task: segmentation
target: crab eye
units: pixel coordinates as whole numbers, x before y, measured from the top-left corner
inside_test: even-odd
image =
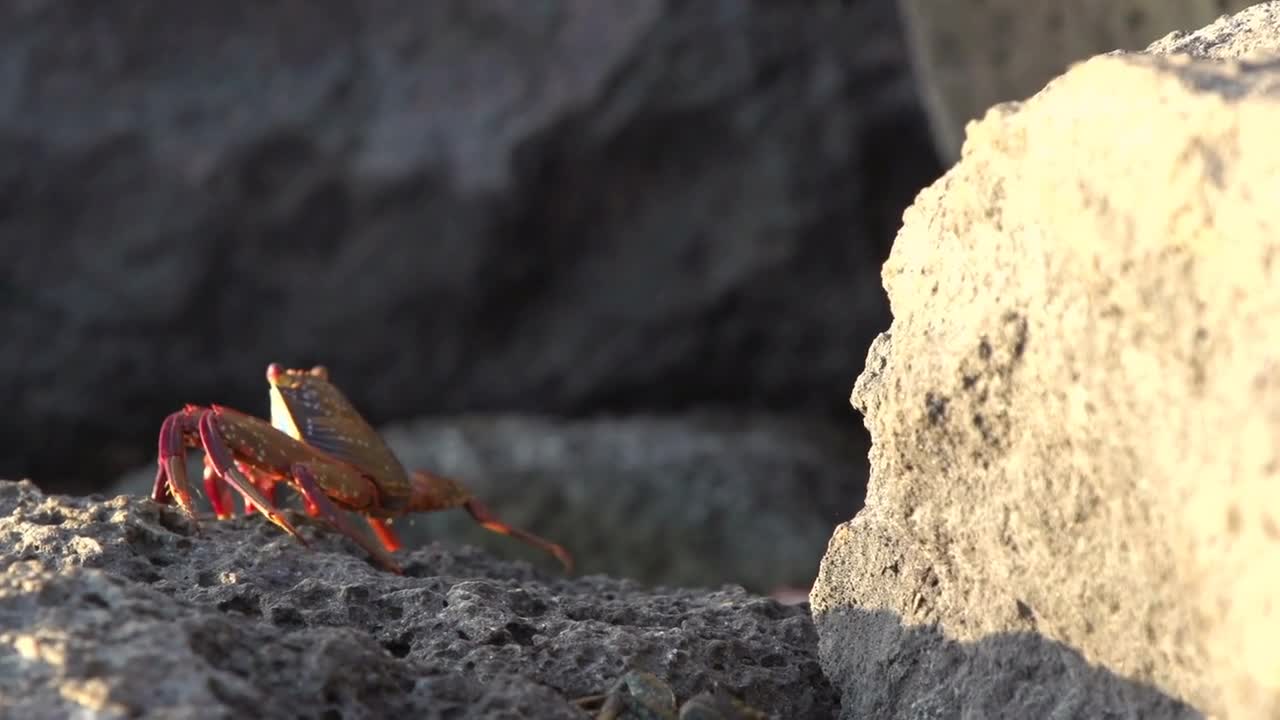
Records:
[[[277,384],[282,375],[286,374],[286,372],[280,364],[272,362],[268,366],[266,372],[266,377],[269,383],[273,384]]]

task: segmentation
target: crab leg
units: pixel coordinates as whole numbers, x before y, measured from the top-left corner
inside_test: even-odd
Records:
[[[189,405],[183,410],[169,415],[162,423],[159,436],[157,460],[158,468],[153,488],[152,499],[158,502],[165,503],[172,497],[188,515],[194,518],[195,514],[190,488],[187,482],[185,462],[186,446],[195,444],[191,436],[194,429],[192,418],[195,409]]]
[[[282,514],[261,494],[256,485],[245,476],[238,468],[234,457],[214,427],[215,416],[214,412],[204,412],[200,414],[198,425],[200,437],[209,462],[218,476],[225,480],[248,501],[257,506],[266,518],[292,536],[305,546],[308,544]],[[185,483],[185,466],[181,469]]]
[[[401,548],[402,544],[387,520],[369,516],[365,516],[366,521],[387,551],[391,552],[395,552]]]
[[[271,505],[275,508],[276,498],[276,481],[268,475],[254,470],[243,464],[240,465],[241,470],[251,479]],[[251,504],[246,504],[244,509],[245,515],[252,514],[257,508]]]
[[[358,531],[350,522],[347,515],[334,505],[317,482],[316,474],[307,463],[294,463],[290,472],[296,488],[303,497],[308,513],[315,517],[319,517],[328,522],[340,532],[353,540],[375,558],[381,566],[394,573],[402,574],[402,570],[387,551]]]
[[[231,491],[226,482],[219,476],[210,463],[206,454],[204,473],[204,481],[207,494],[218,518],[222,521],[234,517]],[[270,475],[259,471],[242,461],[236,461],[237,467],[259,490],[272,507],[276,507],[276,479]],[[248,515],[256,512],[256,505],[251,502],[244,502],[244,514]]]
[[[231,490],[227,483],[222,480],[206,453],[203,465],[203,481],[208,499],[216,517],[221,520],[232,518],[232,495]]]
[[[378,433],[359,413],[347,397],[330,382],[328,370],[321,365],[308,370],[287,370],[274,363],[267,367],[267,380],[271,387],[271,427],[308,446],[319,456],[316,461],[331,460],[335,463],[317,462],[314,466],[317,484],[342,508],[362,514],[387,552],[394,552],[402,546],[389,524],[390,519],[411,513],[464,508],[479,525],[493,532],[514,537],[555,556],[569,573],[572,569],[572,557],[563,547],[503,522],[456,481],[424,472],[409,473]]]
[[[412,472],[417,494],[413,507],[415,512],[428,512],[462,507],[482,527],[490,531],[515,538],[551,554],[563,565],[567,573],[571,573],[573,568],[572,555],[561,546],[534,534],[509,525],[498,518],[484,503],[473,497],[458,483],[450,479],[422,470]],[[389,534],[391,528],[385,528]]]
[[[561,546],[527,531],[509,525],[497,518],[485,504],[473,498],[466,501],[462,506],[479,525],[489,531],[509,536],[541,549],[553,555],[563,565],[566,573],[572,573],[573,567],[573,561],[571,555]]]

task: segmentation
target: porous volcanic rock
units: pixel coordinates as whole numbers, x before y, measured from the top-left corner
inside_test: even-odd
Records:
[[[898,0],[914,72],[933,129],[935,142],[941,155],[949,163],[958,160],[967,122],[980,118],[991,105],[1029,96],[1073,63],[1114,49],[1139,50],[1167,32],[1199,27],[1227,12],[1244,10],[1257,0],[1078,0],[1069,3],[1054,0]]]
[[[567,700],[601,691],[627,667],[646,669],[668,679],[681,700],[718,682],[778,718],[832,717],[836,698],[817,666],[815,633],[806,607],[791,607],[732,588],[651,590],[601,576],[566,578],[542,573],[525,564],[496,561],[476,550],[432,546],[405,554],[403,577],[376,570],[350,542],[300,516],[295,519],[311,547],[305,548],[256,516],[195,526],[176,509],[121,495],[111,499],[47,496],[27,481],[0,485],[0,715],[38,720],[76,716],[196,718],[263,717],[586,718]]]
[[[843,427],[824,421],[759,413],[695,414],[567,421],[531,416],[475,416],[423,421],[385,428],[382,435],[408,468],[423,468],[462,480],[507,522],[556,540],[574,553],[580,571],[635,579],[648,584],[713,587],[729,582],[763,594],[780,587],[810,587],[833,528],[860,507],[865,491],[866,446]],[[478,527],[462,510],[409,516],[395,521],[396,532],[411,548],[436,539],[480,546],[500,557],[516,557],[555,566],[538,551]],[[148,496],[155,476],[154,463],[125,476],[112,492]],[[193,478],[198,478],[200,454],[189,455]],[[277,499],[286,503],[294,494],[281,489]]]
[[[911,207],[883,274],[894,317],[892,328],[875,342],[851,398],[874,437],[866,508],[834,534],[811,596],[824,669],[842,693],[844,717],[1189,717],[1274,718],[1280,715],[1280,227],[1280,5],[1273,1],[1216,24],[1195,37],[1170,37],[1147,53],[1111,53],[1078,65],[1029,100],[995,107],[969,131],[962,161]],[[1254,54],[1250,60],[1230,60],[1230,48]],[[1166,43],[1193,54],[1162,55]]]
[[[262,403],[266,363],[327,364],[376,423],[468,411],[570,414],[672,410],[711,405],[836,413],[871,340],[890,319],[876,275],[910,197],[939,172],[914,90],[892,0],[823,5],[737,0],[709,4],[666,0],[510,2],[159,0],[95,4],[55,1],[0,4],[0,399],[0,477],[32,477],[47,490],[85,492],[143,462],[160,419],[188,402],[252,408]]]

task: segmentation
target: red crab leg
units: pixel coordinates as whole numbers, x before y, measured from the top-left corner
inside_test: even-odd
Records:
[[[184,410],[168,415],[163,422],[159,435],[157,461],[158,468],[153,488],[152,499],[160,503],[167,503],[170,498],[175,499],[181,508],[194,519],[195,513],[186,474],[185,459],[188,436],[195,428],[194,417],[199,411],[193,406],[187,406]]]
[[[207,494],[217,516],[221,520],[231,519],[234,515],[232,492],[228,484],[219,476],[206,455],[205,460],[203,478]],[[276,480],[270,476],[259,472],[244,462],[237,461],[236,466],[259,490],[272,506],[276,508]],[[256,506],[251,502],[244,502],[244,515],[255,513]]]
[[[366,516],[366,521],[385,548],[390,552],[395,552],[401,548],[402,544],[388,522],[382,519]]]
[[[216,416],[211,412],[205,412],[200,416],[199,425],[200,437],[207,456],[215,471],[244,497],[245,501],[255,504],[270,521],[292,536],[306,547],[307,543],[290,523],[260,492],[255,484],[246,477],[237,466],[234,456],[223,441],[214,424]]]
[[[204,459],[203,478],[206,494],[217,518],[221,520],[229,519],[233,516],[232,505],[232,492],[228,484],[221,479],[207,454]]]
[[[566,573],[571,573],[573,569],[572,556],[565,548],[539,536],[512,526],[502,521],[483,503],[471,496],[469,492],[455,481],[425,470],[416,470],[411,473],[413,492],[410,509],[415,512],[428,512],[463,507],[479,525],[488,530],[515,538],[551,554],[563,565]]]
[[[492,513],[487,506],[478,500],[470,499],[463,504],[463,508],[467,511],[476,522],[486,529],[493,532],[510,536],[539,548],[553,555],[563,566],[566,573],[571,573],[573,569],[573,561],[571,555],[561,546],[531,533],[509,525],[503,522]]]
[[[237,466],[245,476],[249,478],[271,504],[272,507],[276,507],[277,498],[276,497],[277,479],[266,473],[261,472],[243,462],[238,462]],[[245,515],[253,514],[257,509],[253,503],[245,503],[244,510]]]
[[[291,474],[297,488],[302,495],[309,513],[327,521],[343,534],[351,538],[377,560],[378,564],[390,571],[399,574],[403,574],[401,569],[388,552],[357,531],[349,521],[347,516],[334,505],[316,482],[315,475],[305,463],[295,463],[291,469]]]

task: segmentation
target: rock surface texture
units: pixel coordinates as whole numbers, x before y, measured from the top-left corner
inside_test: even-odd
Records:
[[[860,0],[823,10],[768,0],[689,2],[327,0],[305,4],[240,0],[152,0],[95,6],[58,1],[0,4],[0,400],[0,477],[32,477],[45,489],[84,491],[143,462],[160,419],[188,402],[259,407],[266,363],[329,364],[376,423],[467,411],[563,413],[670,411],[706,405],[844,413],[841,402],[873,337],[889,323],[877,276],[904,207],[939,172],[911,79],[892,0]]]
[[[203,522],[201,535],[178,510],[120,496],[111,499],[44,496],[30,482],[0,484],[0,716],[37,720],[72,717],[232,718],[241,717],[586,718],[566,700],[600,692],[629,666],[647,670],[669,680],[681,700],[718,682],[761,709],[783,718],[833,717],[836,698],[816,662],[816,636],[806,608],[786,606],[739,591],[643,590],[632,584],[597,576],[569,579],[538,573],[525,564],[497,562],[473,550],[420,549],[405,558],[406,577],[376,571],[344,538],[298,518],[313,549],[305,549],[258,518]]]
[[[1262,4],[1189,35],[1170,36],[1143,53],[1103,55],[1075,67],[1024,103],[998,105],[970,129],[962,160],[911,207],[883,273],[894,317],[892,328],[875,341],[852,397],[873,436],[872,471],[865,509],[834,534],[811,597],[824,669],[842,693],[844,717],[1187,717],[1274,718],[1280,715],[1280,215],[1280,2]]]
[[[979,118],[991,105],[1029,96],[1076,61],[1117,49],[1138,50],[1167,32],[1201,26],[1224,14],[1251,6],[1256,0],[997,0],[898,0],[920,93],[927,107],[939,153],[949,162],[959,159],[966,123]]]
[[[387,428],[382,435],[408,468],[424,468],[462,480],[508,522],[553,539],[573,552],[580,573],[599,573],[670,586],[740,585],[764,594],[781,586],[810,587],[834,526],[860,508],[867,478],[857,469],[865,462],[866,448],[851,440],[846,429],[829,423],[759,414],[740,416],[704,414],[569,422],[537,417],[505,416],[426,421]],[[396,521],[395,530],[410,548],[435,540],[481,546],[499,557],[518,557],[555,566],[539,552],[478,527],[463,511],[414,515]],[[154,463],[126,476],[113,492],[148,497],[156,471]],[[193,477],[199,477],[199,453],[189,454]],[[282,502],[294,493],[282,489]]]

